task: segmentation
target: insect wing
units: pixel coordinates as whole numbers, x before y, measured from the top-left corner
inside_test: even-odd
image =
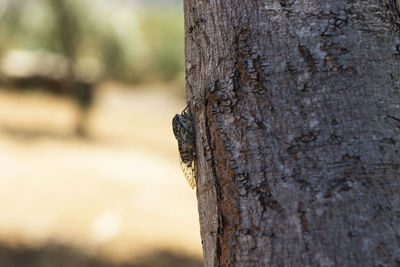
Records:
[[[196,185],[195,176],[195,170],[194,161],[192,161],[190,166],[188,166],[181,160],[180,159],[180,164],[185,177],[188,183],[193,190]]]

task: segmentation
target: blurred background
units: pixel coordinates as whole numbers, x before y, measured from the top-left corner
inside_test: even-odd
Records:
[[[201,266],[201,245],[195,191],[188,186],[180,169],[177,145],[171,126],[172,117],[185,107],[184,72],[184,29],[182,1],[127,0],[0,0],[0,267],[19,266],[47,267],[56,266]]]

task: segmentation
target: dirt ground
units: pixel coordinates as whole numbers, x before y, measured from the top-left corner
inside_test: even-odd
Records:
[[[161,255],[177,255],[194,259],[193,266],[200,265],[201,245],[195,191],[188,186],[179,167],[177,145],[172,133],[171,122],[173,115],[184,108],[184,100],[173,96],[167,88],[127,88],[113,84],[105,84],[98,89],[94,105],[90,112],[89,129],[89,139],[78,138],[73,134],[77,111],[73,101],[36,93],[23,94],[0,91],[0,241],[7,249],[19,247],[33,251],[43,248],[55,248],[66,247],[92,257],[105,259],[115,263],[122,262],[131,262],[161,250]],[[5,258],[12,262],[11,252],[7,253],[0,249],[0,264]],[[166,264],[166,260],[160,265],[145,265],[150,266],[176,266]],[[90,266],[75,264],[66,266]],[[191,266],[188,262],[181,266]]]

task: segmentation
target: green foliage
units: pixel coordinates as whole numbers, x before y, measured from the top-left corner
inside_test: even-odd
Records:
[[[149,64],[148,68],[151,69],[154,75],[164,80],[171,80],[176,78],[184,69],[184,29],[183,14],[174,10],[165,11],[155,10],[151,10],[141,18],[142,31],[144,34],[145,42],[148,46],[151,53],[149,55]]]
[[[176,6],[159,8],[145,9],[128,5],[124,6],[113,1],[51,0],[37,0],[33,1],[25,0],[15,1],[9,0],[5,13],[0,18],[0,55],[8,49],[41,50],[63,54],[73,62],[88,58],[97,62],[103,72],[103,77],[129,82],[160,81],[169,81],[181,78],[184,70],[184,45],[183,12]]]

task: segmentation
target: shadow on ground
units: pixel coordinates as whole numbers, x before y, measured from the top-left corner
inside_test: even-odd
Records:
[[[0,128],[0,132],[7,135],[10,139],[11,138],[15,139],[19,141],[28,141],[33,142],[37,140],[38,139],[48,138],[49,139],[61,140],[62,141],[67,139],[70,138],[82,137],[75,134],[53,132],[45,130],[31,129],[19,129],[21,128],[5,125],[1,125]]]
[[[16,246],[9,246],[4,244],[0,244],[0,267],[56,267],[141,267],[200,267],[204,265],[200,259],[178,254],[172,252],[160,250],[143,256],[126,263],[114,263],[82,252],[72,247],[55,244],[48,244],[42,247],[34,248],[20,245]]]

